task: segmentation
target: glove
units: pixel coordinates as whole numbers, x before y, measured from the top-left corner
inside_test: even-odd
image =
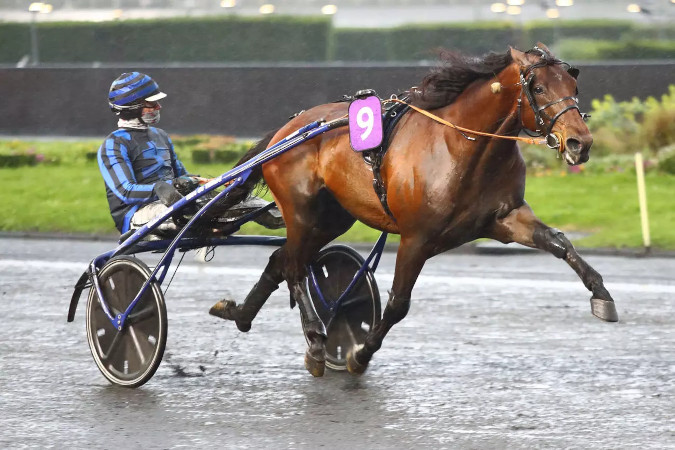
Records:
[[[172,180],[172,184],[176,189],[179,192],[183,195],[186,195],[194,190],[199,187],[199,182],[197,178],[189,175],[183,175]]]
[[[153,188],[154,194],[158,196],[159,200],[166,206],[170,206],[178,201],[183,198],[183,197],[173,184],[171,184],[164,181],[160,181],[155,184]]]
[[[158,196],[160,201],[167,207],[172,205],[182,199],[183,197],[175,186],[165,181],[160,181],[155,184],[153,189],[154,193]],[[198,208],[194,204],[188,204],[183,207],[172,215],[172,219],[177,226],[182,228],[196,212]]]

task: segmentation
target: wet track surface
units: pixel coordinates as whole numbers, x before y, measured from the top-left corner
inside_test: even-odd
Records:
[[[208,316],[209,307],[224,296],[242,300],[264,267],[271,248],[218,248],[213,262],[200,265],[189,252],[167,293],[169,336],[164,360],[153,379],[137,390],[113,387],[101,376],[89,352],[85,332],[83,295],[74,324],[65,322],[72,287],[92,257],[115,246],[113,242],[0,239],[0,303],[3,321],[0,338],[0,447],[121,448],[566,448],[602,449],[631,448],[675,448],[675,259],[590,256],[586,259],[602,274],[617,303],[620,323],[607,324],[590,315],[589,294],[567,264],[541,252],[507,255],[444,254],[428,262],[413,292],[413,303],[407,318],[392,330],[362,377],[328,371],[323,379],[313,379],[303,367],[304,342],[298,310],[290,310],[285,286],[274,293],[247,335],[237,331],[233,324]],[[384,302],[392,280],[394,254],[385,254],[376,276]]]

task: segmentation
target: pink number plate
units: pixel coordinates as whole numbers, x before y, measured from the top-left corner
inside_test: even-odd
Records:
[[[365,98],[353,100],[349,107],[349,119],[350,143],[353,150],[359,152],[373,149],[381,146],[383,136],[382,113],[380,99],[376,96],[370,96]]]

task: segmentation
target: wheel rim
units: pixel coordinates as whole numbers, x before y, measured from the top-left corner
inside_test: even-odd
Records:
[[[319,298],[312,283],[309,283],[309,291],[317,312],[327,327],[326,356],[326,365],[333,370],[346,370],[346,354],[352,347],[363,343],[368,332],[380,319],[380,305],[379,292],[373,274],[369,271],[363,275],[343,301],[336,314],[330,309],[351,282],[363,263],[362,257],[348,246],[331,246],[323,250],[312,265],[319,286],[328,305],[324,304]]]
[[[115,384],[132,387],[139,386],[151,378],[161,361],[166,341],[166,313],[162,294],[157,284],[153,282],[138,302],[121,331],[113,325],[103,311],[96,292],[93,288],[90,292],[87,316],[87,333],[92,354],[100,370],[108,380]],[[116,315],[125,311],[150,274],[147,266],[131,257],[125,257],[108,262],[99,274],[99,283],[104,296],[112,313]]]

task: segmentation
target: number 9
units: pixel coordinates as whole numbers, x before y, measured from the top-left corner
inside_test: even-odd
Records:
[[[374,114],[371,108],[367,106],[363,106],[358,112],[356,117],[358,126],[365,130],[361,135],[361,140],[366,140],[371,133],[373,129],[374,123]],[[365,120],[363,119],[366,115]]]

